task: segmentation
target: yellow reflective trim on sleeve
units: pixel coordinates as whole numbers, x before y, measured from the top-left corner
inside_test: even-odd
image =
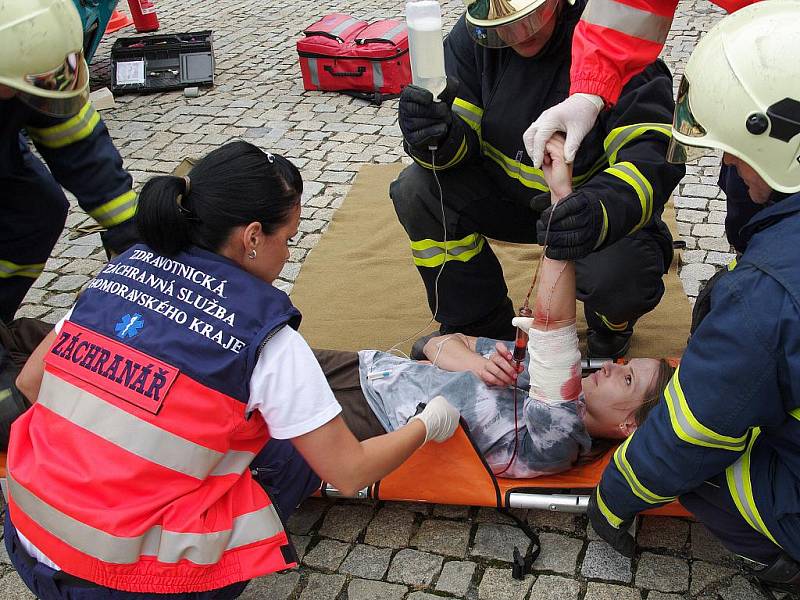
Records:
[[[628,143],[648,132],[653,131],[671,137],[671,125],[659,123],[638,123],[623,126],[613,129],[606,137],[604,141],[604,148],[605,152],[588,171],[573,177],[573,183],[576,187],[586,182],[606,165],[613,166],[616,162],[618,152]]]
[[[57,125],[45,128],[28,128],[27,130],[31,138],[37,143],[49,148],[59,148],[67,146],[86,138],[93,132],[100,120],[100,115],[88,101],[77,114],[69,119]]]
[[[415,265],[422,267],[438,267],[446,261],[458,260],[456,261],[466,262],[481,252],[485,243],[485,237],[478,233],[473,233],[459,240],[449,240],[445,243],[430,239],[425,239],[417,241],[411,241],[412,254]]]
[[[728,271],[732,271],[736,268],[737,264],[737,260],[735,257],[729,264],[728,262],[727,269]]]
[[[789,415],[795,419],[800,421],[800,408],[792,409],[789,413]]]
[[[132,190],[130,190],[90,211],[89,214],[101,225],[107,228],[113,227],[130,219],[135,215],[137,206],[137,198],[136,193]]]
[[[663,123],[636,123],[615,128],[609,132],[604,141],[604,148],[606,156],[610,165],[615,165],[618,152],[626,145],[636,138],[648,132],[656,132],[664,135],[670,139],[672,134],[671,124]]]
[[[627,448],[633,437],[633,436],[627,438],[623,444],[614,452],[614,461],[617,468],[623,476],[634,494],[648,504],[660,504],[672,501],[676,498],[675,496],[665,497],[656,494],[651,491],[641,483],[627,459],[626,454]]]
[[[600,493],[599,486],[596,490],[596,494],[598,507],[603,515],[606,519],[613,527],[618,528],[620,527],[623,521],[610,510],[603,499]]]
[[[673,430],[677,437],[688,443],[700,446],[740,452],[745,448],[748,434],[738,437],[733,437],[722,435],[701,424],[693,414],[688,405],[680,384],[680,365],[664,391],[664,395],[669,412]]]
[[[732,465],[726,469],[726,478],[730,494],[740,513],[747,523],[754,529],[772,541],[776,546],[781,547],[766,527],[755,502],[750,475],[750,458],[754,444],[761,432],[759,428],[754,428],[747,448],[741,457]]]
[[[480,134],[482,117],[484,110],[478,106],[471,103],[461,98],[456,97],[452,105],[452,110],[461,118],[473,129]]]
[[[34,279],[38,278],[45,266],[45,263],[21,264],[5,260],[0,260],[0,279],[15,277],[26,277]]]
[[[453,158],[444,165],[436,165],[435,168],[436,171],[444,170],[452,167],[459,163],[466,155],[468,149],[466,136],[465,135],[460,146]],[[434,170],[433,164],[424,161],[412,155],[413,160],[423,167],[430,170]]]
[[[639,221],[629,233],[633,233],[637,231],[651,219],[653,208],[653,198],[654,194],[652,186],[649,182],[633,163],[627,162],[621,162],[607,169],[604,171],[622,180],[633,188],[639,199],[641,208],[641,216]]]
[[[534,167],[529,165],[525,165],[522,161],[513,159],[505,155],[499,150],[487,142],[483,141],[482,146],[483,154],[501,167],[506,174],[510,178],[518,180],[524,186],[542,191],[550,191],[546,183],[543,171]]]

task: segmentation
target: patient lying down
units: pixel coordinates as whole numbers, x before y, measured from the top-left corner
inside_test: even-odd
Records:
[[[575,399],[547,401],[529,395],[530,381],[527,359],[517,378],[494,375],[503,362],[513,370],[510,351],[512,343],[457,335],[434,338],[426,344],[426,355],[432,360],[438,355],[437,366],[370,349],[356,353],[320,350],[316,354],[342,407],[345,420],[359,440],[400,428],[417,411],[418,405],[441,393],[460,410],[476,444],[494,473],[513,478],[527,478],[564,471],[579,463],[588,462],[609,447],[603,440],[619,440],[633,432],[657,402],[672,373],[672,369],[664,360],[634,359],[625,365],[605,363],[601,369],[580,381],[580,391]],[[517,389],[517,430],[514,415],[514,385]],[[461,363],[461,370],[446,370],[454,363]]]
[[[582,379],[575,318],[575,271],[573,262],[545,259],[541,266],[533,319],[517,319],[515,325],[529,330],[530,339],[526,361],[518,367],[512,360],[512,343],[454,334],[430,339],[424,349],[429,362],[419,362],[368,349],[357,354],[317,350],[317,357],[342,407],[344,419],[360,440],[402,427],[417,411],[419,404],[441,394],[458,408],[476,443],[493,472],[504,477],[525,478],[564,471],[581,462],[588,462],[608,447],[606,440],[619,440],[631,434],[658,401],[673,372],[666,360],[634,359],[624,365],[607,363],[598,371]],[[563,140],[550,140],[544,169],[554,203],[571,192],[571,167],[563,163]]]

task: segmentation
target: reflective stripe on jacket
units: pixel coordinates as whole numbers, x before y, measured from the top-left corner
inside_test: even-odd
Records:
[[[696,330],[662,400],[638,430],[618,450],[603,475],[600,486],[604,515],[615,527],[640,512],[698,488],[708,480],[724,474],[725,485],[744,522],[800,560],[800,334],[800,271],[797,267],[796,247],[800,244],[800,194],[796,194],[758,212],[741,232],[747,246],[743,255],[719,278],[711,293],[711,310]]]
[[[534,196],[549,191],[542,171],[533,167],[523,145],[523,133],[542,112],[564,100],[568,95],[571,39],[584,5],[584,0],[577,0],[575,5],[564,4],[555,30],[547,46],[536,57],[524,58],[511,48],[488,49],[476,44],[468,34],[463,16],[456,24],[445,41],[445,60],[448,77],[457,79],[459,83],[452,109],[455,114],[447,139],[440,143],[435,162],[437,169],[469,168],[478,161],[502,196],[528,206]],[[666,163],[665,155],[670,135],[673,106],[671,74],[663,63],[655,63],[626,87],[621,102],[613,110],[604,112],[579,149],[574,165],[574,193],[586,195],[603,203],[607,227],[599,245],[607,245],[642,228],[654,228],[664,240],[665,264],[670,262],[671,246],[659,217],[666,201],[684,173],[683,166]],[[406,148],[417,163],[426,168],[432,168],[431,152]]]
[[[8,455],[9,504],[13,523],[26,538],[66,572],[110,588],[136,592],[175,593],[211,590],[296,565],[296,557],[279,517],[262,487],[252,479],[249,464],[270,438],[261,414],[246,415],[250,378],[262,340],[285,324],[298,325],[300,315],[283,292],[254,278],[225,259],[198,249],[167,260],[139,244],[105,267],[87,287],[47,355],[45,373],[37,403],[15,423]]]
[[[87,102],[77,114],[68,118],[54,118],[37,112],[13,98],[0,102],[0,114],[4,115],[0,128],[0,177],[13,177],[18,167],[20,131],[25,130],[50,169],[56,181],[75,195],[80,206],[102,226],[109,228],[128,222],[136,213],[137,195],[132,189],[132,177],[124,170],[122,159],[112,141],[105,123],[91,103]]]
[[[590,0],[575,31],[573,43],[570,93],[587,93],[599,95],[609,104],[615,104],[618,100],[623,86],[632,78],[658,57],[667,38],[679,0]],[[714,4],[731,13],[758,0],[712,0]]]

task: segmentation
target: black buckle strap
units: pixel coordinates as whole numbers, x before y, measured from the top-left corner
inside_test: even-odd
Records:
[[[529,539],[531,543],[524,557],[522,555],[518,547],[514,545],[513,552],[512,577],[518,580],[524,580],[527,575],[531,573],[533,564],[541,553],[541,545],[539,536],[528,524],[505,508],[498,508],[499,512],[513,520]]]

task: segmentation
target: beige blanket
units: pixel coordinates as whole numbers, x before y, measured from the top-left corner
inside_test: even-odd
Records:
[[[395,215],[388,193],[389,184],[400,172],[402,164],[366,165],[361,169],[351,190],[319,243],[306,258],[291,294],[293,302],[304,313],[301,331],[312,347],[356,350],[368,348],[387,349],[405,340],[399,347],[407,353],[416,337],[433,330],[434,324],[422,331],[431,318],[423,285],[411,258],[408,240]],[[679,356],[684,349],[690,325],[691,309],[677,274],[677,257],[665,278],[666,292],[659,306],[637,323],[629,357],[656,357]],[[521,303],[530,283],[533,268],[540,253],[540,247],[491,242],[503,266],[511,297],[516,306]],[[663,218],[676,236],[674,210],[669,204]],[[579,315],[579,332],[585,334],[585,324]]]

